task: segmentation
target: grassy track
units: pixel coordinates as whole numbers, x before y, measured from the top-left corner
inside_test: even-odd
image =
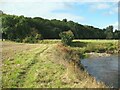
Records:
[[[15,55],[15,57],[11,59],[3,60],[4,65],[3,66],[3,87],[47,87],[53,86],[48,84],[52,84],[52,81],[58,78],[62,74],[64,70],[64,66],[55,64],[48,58],[47,59],[46,52],[47,54],[46,49],[47,51],[49,47],[52,47],[47,45],[43,45],[34,49],[33,48],[27,52],[23,52]],[[56,87],[58,87],[60,81],[58,80],[56,80]]]
[[[117,43],[117,41],[109,41],[111,42],[105,41],[108,43],[101,43],[104,41],[90,41],[92,43],[89,43],[89,41],[82,40],[79,42],[74,41],[72,46],[71,47],[65,47],[55,43],[59,43],[61,41],[50,41],[46,40],[48,41],[41,41],[44,43],[40,44],[24,44],[20,43],[20,44],[12,42],[3,42],[3,68],[2,70],[3,74],[2,83],[3,81],[3,86],[4,88],[9,87],[24,87],[29,88],[34,87],[39,88],[43,87],[52,88],[50,87],[54,88],[61,87],[59,88],[66,87],[70,87],[85,88],[95,88],[93,87],[99,88],[106,87],[104,84],[97,82],[96,81],[93,77],[89,76],[86,72],[81,69],[80,69],[76,66],[75,68],[75,63],[72,62],[80,59],[74,51],[71,51],[79,48],[79,52],[81,50],[85,51],[88,50],[84,47],[87,47],[94,44],[96,46],[103,48],[102,46],[106,46],[106,48],[110,45],[116,49],[116,47],[115,43]],[[93,49],[92,47],[90,50]],[[97,44],[94,43],[98,42],[97,43]],[[99,42],[99,46],[98,44]],[[111,44],[112,42],[112,46]]]

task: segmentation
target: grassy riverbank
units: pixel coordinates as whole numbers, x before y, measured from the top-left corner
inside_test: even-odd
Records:
[[[109,54],[118,54],[118,40],[74,40],[71,46],[72,49],[74,50],[78,50],[81,56],[81,58],[83,58],[87,56],[87,58],[89,54],[87,53],[100,53],[102,54],[99,56],[103,55],[104,56],[106,53],[106,55]],[[105,53],[104,55],[102,53]]]
[[[87,56],[88,55],[90,55],[87,53],[91,53],[91,52],[96,54],[97,53],[102,55],[99,56],[104,55],[103,56],[105,55],[114,54],[118,54],[118,40],[73,40],[72,44],[69,46],[71,49],[79,51],[79,52],[81,56],[81,58],[83,58]],[[39,42],[41,44],[53,44],[60,43],[60,40],[44,40]],[[103,55],[103,54],[104,52],[106,54]]]
[[[2,50],[3,58],[2,66],[3,65],[2,71],[3,73],[2,83],[4,88],[9,87],[25,87],[29,88],[34,87],[39,88],[43,87],[52,88],[59,88],[57,87],[64,88],[66,87],[71,88],[102,88],[107,87],[102,83],[98,82],[92,77],[84,71],[82,66],[79,62],[79,61],[81,57],[85,57],[85,53],[90,52],[103,52],[104,50],[108,50],[104,52],[106,52],[111,53],[111,51],[115,51],[112,53],[116,53],[117,49],[117,41],[105,41],[107,42],[102,41],[92,40],[88,41],[84,40],[75,40],[71,46],[66,47],[61,44],[60,45],[60,40],[43,40],[45,41],[40,41],[39,44],[29,44],[10,42],[4,41],[3,44],[3,52]]]

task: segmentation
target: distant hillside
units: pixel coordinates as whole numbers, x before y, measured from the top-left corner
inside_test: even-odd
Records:
[[[14,15],[2,14],[0,16],[2,19],[2,29],[1,29],[3,34],[3,38],[4,38],[15,41],[16,40],[22,41],[27,37],[31,36],[35,37],[37,34],[41,35],[42,39],[58,39],[60,38],[59,35],[61,32],[70,30],[74,33],[75,37],[75,39],[118,39],[120,35],[120,31],[116,30],[117,31],[113,32],[113,26],[110,26],[104,29],[102,29],[96,28],[92,26],[83,25],[76,23],[72,21],[67,21],[67,19],[63,19],[62,21],[54,19],[52,20],[44,19],[40,17],[31,18],[31,17],[18,16]]]

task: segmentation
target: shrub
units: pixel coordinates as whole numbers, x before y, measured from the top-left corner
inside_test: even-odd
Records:
[[[42,39],[42,35],[40,34],[36,34],[35,37],[36,40],[41,40]]]
[[[23,40],[24,43],[37,43],[39,41],[34,38],[35,37],[29,36],[31,37],[27,37],[24,39]]]
[[[61,40],[64,45],[70,45],[73,39],[74,39],[74,35],[72,31],[70,29],[69,31],[63,32],[58,35],[61,37]]]
[[[15,42],[22,42],[22,40],[18,38],[19,39],[15,39]]]
[[[42,39],[42,35],[41,34],[38,34],[34,35],[28,36],[24,39],[23,40],[24,43],[38,43],[38,41]]]

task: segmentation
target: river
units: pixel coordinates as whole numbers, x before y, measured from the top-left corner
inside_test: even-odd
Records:
[[[94,76],[95,77],[97,81],[101,81],[103,82],[108,86],[116,88],[120,87],[120,83],[117,82],[120,81],[120,67],[118,70],[118,56],[112,55],[114,56],[102,57],[96,57],[92,58],[82,59],[81,62],[90,75]]]

